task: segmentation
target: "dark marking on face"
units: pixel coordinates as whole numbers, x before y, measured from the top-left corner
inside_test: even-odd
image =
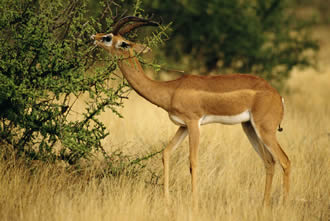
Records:
[[[106,42],[110,42],[112,40],[112,36],[106,36],[102,38],[102,41]]]
[[[125,42],[122,42],[120,46],[120,47],[124,48],[128,48],[129,46],[129,44]]]

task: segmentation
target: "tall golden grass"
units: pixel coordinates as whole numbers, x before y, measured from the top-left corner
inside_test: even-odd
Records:
[[[160,154],[148,160],[145,169],[135,177],[129,176],[121,176],[117,178],[100,178],[97,173],[100,167],[97,163],[82,171],[75,170],[69,171],[61,165],[49,165],[36,163],[29,168],[14,160],[0,161],[0,220],[154,220],[302,220],[330,220],[330,150],[329,146],[330,136],[330,59],[330,42],[321,38],[320,71],[307,70],[303,71],[295,70],[289,82],[290,93],[285,96],[286,111],[282,125],[284,131],[278,134],[279,141],[292,161],[291,188],[289,200],[284,206],[281,202],[282,196],[282,172],[280,166],[277,166],[273,185],[271,207],[264,211],[261,206],[264,191],[265,173],[263,164],[249,143],[240,126],[209,125],[202,127],[199,163],[199,194],[200,200],[198,214],[191,212],[190,181],[187,140],[171,155],[170,186],[172,204],[166,210],[162,190],[162,166]],[[122,112],[124,119],[119,119],[111,113],[102,114],[101,118],[109,127],[111,134],[104,144],[109,152],[120,149],[127,155],[137,155],[162,149],[175,132],[176,128],[168,119],[167,113],[132,93]],[[330,36],[328,31],[320,29],[321,36]]]

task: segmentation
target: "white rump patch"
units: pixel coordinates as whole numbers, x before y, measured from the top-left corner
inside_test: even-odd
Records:
[[[200,126],[201,125],[204,125],[214,123],[220,123],[230,125],[236,124],[244,122],[250,121],[251,117],[250,112],[248,110],[236,115],[223,115],[225,116],[219,115],[206,115],[202,117],[199,121]],[[185,126],[186,125],[184,121],[178,117],[170,114],[169,116],[172,121],[173,122],[178,125],[183,126]]]

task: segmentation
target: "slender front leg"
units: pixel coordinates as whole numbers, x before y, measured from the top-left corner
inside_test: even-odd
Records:
[[[193,207],[197,209],[198,203],[197,184],[197,172],[198,156],[199,136],[200,138],[199,122],[197,121],[192,121],[188,123],[189,140],[190,154],[189,158],[190,160],[190,165],[191,181],[192,187]]]
[[[164,174],[164,192],[165,198],[167,203],[169,203],[169,160],[171,152],[182,143],[182,142],[187,135],[187,128],[185,127],[180,127],[177,131],[175,135],[164,150],[163,152],[163,156]]]

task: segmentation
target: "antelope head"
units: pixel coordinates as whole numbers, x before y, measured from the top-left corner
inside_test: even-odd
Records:
[[[139,27],[146,26],[158,26],[158,23],[149,19],[145,19],[133,16],[130,16],[119,19],[114,26],[112,33],[105,34],[103,33],[98,33],[90,37],[94,40],[94,44],[98,45],[106,50],[111,54],[117,56],[129,57],[132,54],[130,53],[133,49],[136,53],[145,53],[151,50],[151,49],[144,45],[130,41],[124,38],[124,34],[128,33],[133,30]]]

